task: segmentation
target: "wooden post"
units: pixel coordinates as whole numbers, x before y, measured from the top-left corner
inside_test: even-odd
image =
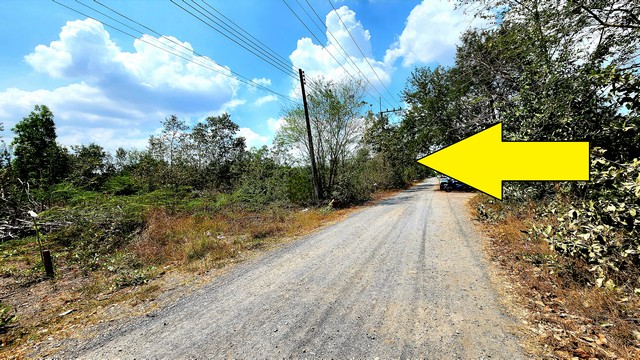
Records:
[[[45,268],[46,276],[50,278],[52,278],[55,276],[52,259],[51,254],[49,250],[42,250],[41,254],[42,256],[43,264]]]

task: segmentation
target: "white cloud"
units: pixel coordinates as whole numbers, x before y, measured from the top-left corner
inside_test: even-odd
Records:
[[[90,76],[99,76],[106,72],[117,71],[115,60],[120,50],[105,30],[101,23],[91,19],[84,20],[70,21],[61,29],[59,40],[53,41],[48,45],[38,45],[33,53],[25,56],[25,60],[38,72],[46,73],[53,77],[60,78],[68,78]]]
[[[229,68],[218,66],[209,58],[195,55],[190,44],[171,37],[155,38],[146,34],[134,41],[134,52],[122,51],[112,39],[101,23],[91,19],[68,22],[62,27],[59,38],[48,45],[37,45],[33,52],[25,56],[26,62],[36,71],[58,79],[67,80],[69,84],[55,89],[29,91],[13,88],[0,92],[0,122],[4,123],[7,130],[23,117],[27,116],[36,104],[47,104],[54,113],[60,142],[66,145],[95,142],[111,150],[118,147],[145,144],[148,136],[168,114],[176,114],[182,118],[196,118],[208,113],[218,113],[241,105],[247,102],[235,97],[239,85],[238,81],[224,75],[230,75]],[[184,59],[175,56],[154,47],[150,43],[179,52]],[[206,64],[205,68],[193,62]]]
[[[222,111],[218,112],[220,113],[224,112],[228,112],[233,109],[246,103],[246,100],[242,99],[233,99],[223,105],[222,107]]]
[[[158,125],[159,121],[166,116],[163,112],[149,112],[139,111],[133,108],[124,108],[105,96],[99,89],[83,83],[79,83],[48,90],[26,91],[12,88],[0,93],[0,117],[6,125],[6,131],[14,126],[17,121],[26,116],[32,111],[35,104],[47,104],[54,114],[59,142],[64,145],[70,145],[87,144],[93,142],[97,143],[111,151],[119,147],[129,148],[134,147],[142,148],[146,147],[148,137]],[[7,138],[10,142],[12,134],[7,132]]]
[[[285,119],[281,117],[277,119],[273,118],[269,118],[267,121],[268,128],[274,133],[275,133],[280,130],[285,123]]]
[[[131,148],[144,149],[148,144],[149,133],[144,133],[138,130],[132,131],[126,128],[108,128],[102,127],[82,129],[74,127],[66,127],[62,126],[57,129],[59,133],[63,133],[58,138],[58,142],[65,144],[86,144],[90,142],[94,142],[101,145],[111,152],[120,147],[127,149]]]
[[[398,58],[402,58],[402,65],[407,67],[417,64],[425,64],[431,62],[451,63],[456,50],[456,45],[461,35],[470,25],[472,17],[464,14],[462,10],[454,8],[453,2],[441,0],[425,0],[413,9],[407,19],[405,28],[395,44],[388,50],[385,56],[385,62],[392,65]]]
[[[192,46],[187,42],[181,42],[173,37],[154,37],[146,34],[134,41],[135,53],[122,52],[112,40],[102,24],[92,19],[70,21],[61,29],[60,40],[53,41],[48,45],[38,45],[33,52],[24,58],[37,72],[45,73],[53,77],[74,80],[79,79],[107,87],[113,84],[135,86],[134,90],[145,90],[149,92],[178,91],[197,93],[221,91],[229,97],[237,87],[239,82],[230,78],[230,69],[218,65],[209,58],[195,55]]]
[[[371,36],[369,31],[364,28],[360,21],[356,20],[356,13],[346,6],[342,6],[335,11],[331,11],[326,17],[326,26],[332,32],[327,34],[328,44],[339,47],[336,42],[341,44],[349,56],[362,57],[362,53],[369,58],[371,57]]]
[[[257,84],[264,86],[270,86],[271,84],[271,79],[265,78],[255,78],[251,80]]]
[[[362,78],[360,72],[353,67],[353,61],[364,75],[377,89],[382,89],[377,78],[378,76],[385,85],[389,84],[392,68],[389,64],[374,59],[371,52],[371,35],[356,18],[356,13],[345,5],[336,10],[366,56],[365,60],[338,17],[336,12],[332,11],[326,16],[327,36],[328,42],[324,44],[325,50],[322,45],[313,43],[311,39],[305,37],[298,40],[296,49],[291,53],[290,58],[295,68],[303,68],[307,77],[323,76],[328,79],[339,80],[348,80],[354,78]],[[351,60],[347,59],[338,44],[342,45]],[[337,63],[334,57],[343,64],[344,68]],[[291,96],[299,92],[294,89]],[[333,39],[331,35],[335,37],[337,42]],[[375,73],[371,68],[375,69]]]
[[[267,145],[270,139],[266,136],[261,135],[255,132],[251,129],[246,127],[241,127],[238,132],[238,136],[244,137],[246,141],[247,147],[254,147],[258,148],[264,145]]]
[[[260,106],[266,103],[273,102],[277,101],[278,100],[277,96],[271,94],[259,98],[256,100],[254,104],[257,106]]]

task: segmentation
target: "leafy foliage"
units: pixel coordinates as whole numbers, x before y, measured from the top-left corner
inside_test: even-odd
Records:
[[[174,115],[166,119],[163,123],[162,136],[150,136],[148,151],[140,156],[139,161],[133,161],[132,171],[142,187],[149,191],[167,186],[175,188],[182,186],[191,186],[198,189],[215,188],[222,190],[232,190],[240,176],[239,171],[239,163],[243,160],[245,149],[245,139],[236,135],[240,127],[232,121],[227,113],[218,116],[207,117],[203,122],[197,124],[190,130],[184,121],[180,120]],[[122,150],[119,156],[119,163],[126,164],[126,153]]]
[[[607,282],[612,286],[616,284],[625,286],[629,292],[640,288],[639,268],[640,264],[640,160],[636,159],[632,163],[622,164],[614,164],[599,155],[592,161],[592,182],[578,185],[576,191],[583,193],[582,197],[574,201],[567,206],[555,201],[548,205],[549,211],[556,215],[557,225],[534,226],[534,234],[548,241],[553,248],[561,254],[580,258],[588,264],[595,277],[595,284],[601,286]]]
[[[247,155],[243,168],[241,181],[237,194],[245,202],[259,205],[263,205],[271,203],[284,203],[289,200],[287,190],[287,178],[289,175],[289,169],[276,163],[270,153],[269,149],[265,146],[260,149],[250,151]]]
[[[468,0],[460,3],[475,5],[480,17],[492,24],[489,28],[465,32],[457,52],[455,66],[448,69],[416,69],[404,96],[413,106],[406,120],[423,142],[425,138],[434,149],[498,121],[503,122],[507,141],[589,141],[593,150],[591,181],[579,184],[525,183],[511,184],[505,187],[506,212],[538,203],[540,216],[533,225],[531,236],[545,239],[558,253],[589,265],[596,285],[618,286],[630,291],[638,287],[638,221],[636,217],[640,195],[637,191],[640,117],[638,113],[640,30],[636,5],[631,1],[610,1],[606,0],[550,2],[499,0]],[[480,207],[480,216],[499,217],[503,215],[487,213]]]
[[[101,188],[104,183],[112,174],[114,170],[113,166],[110,161],[110,156],[106,153],[102,147],[93,143],[88,145],[72,146],[73,153],[70,158],[71,165],[69,175],[70,180],[77,186],[93,190]]]
[[[36,105],[33,111],[12,129],[16,135],[12,143],[13,147],[13,166],[18,177],[24,181],[28,181],[38,186],[53,184],[62,179],[66,173],[68,165],[68,157],[66,149],[56,143],[56,135],[53,115],[46,105]]]
[[[364,89],[361,84],[329,81],[320,78],[309,80],[308,106],[315,153],[314,156],[317,164],[320,180],[320,187],[326,196],[331,197],[337,182],[338,174],[347,168],[346,162],[353,155],[359,144],[365,129],[365,117],[362,110],[365,104],[362,100]],[[278,132],[278,140],[282,145],[297,149],[304,158],[310,160],[309,149],[304,112],[300,106],[286,111],[284,127]]]
[[[414,180],[426,177],[431,171],[415,162],[427,142],[416,130],[411,124],[413,120],[408,120],[408,114],[401,124],[391,124],[388,117],[383,115],[372,121],[366,130],[363,140],[365,147],[374,155],[369,159],[360,152],[360,161],[367,162],[367,176],[372,180],[376,187],[385,188],[402,188]]]

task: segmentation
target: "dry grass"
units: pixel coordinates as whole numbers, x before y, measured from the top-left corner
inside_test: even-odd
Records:
[[[28,358],[45,343],[70,336],[87,325],[102,321],[105,311],[117,303],[129,308],[154,298],[159,288],[154,285],[138,286],[115,290],[109,286],[110,282],[107,273],[99,271],[87,277],[69,268],[59,270],[57,278],[49,280],[41,279],[26,286],[14,287],[6,300],[17,310],[17,323],[6,334],[0,335],[0,359]],[[126,310],[119,314],[127,314]]]
[[[587,265],[582,261],[561,256],[552,251],[545,241],[533,239],[525,233],[531,226],[531,221],[554,226],[556,219],[552,217],[540,219],[534,214],[535,204],[506,208],[503,202],[488,203],[486,197],[478,196],[471,201],[472,212],[481,201],[487,211],[502,215],[499,219],[484,223],[483,228],[490,239],[488,250],[491,260],[499,266],[501,274],[509,278],[514,283],[512,294],[517,306],[525,308],[528,323],[537,352],[536,357],[555,358],[605,358],[640,359],[640,299],[636,297],[626,297],[623,293],[590,286],[592,276]]]
[[[141,236],[128,248],[147,264],[175,263],[183,266],[198,262],[206,266],[217,262],[235,258],[244,251],[259,248],[283,238],[289,238],[307,233],[323,224],[339,217],[348,211],[336,211],[326,212],[316,209],[297,210],[291,209],[272,209],[259,212],[248,212],[240,210],[224,212],[207,216],[171,215],[161,209],[156,209],[148,215],[145,227]]]

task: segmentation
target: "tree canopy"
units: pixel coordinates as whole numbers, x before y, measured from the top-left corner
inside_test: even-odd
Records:
[[[19,177],[25,181],[29,181],[37,185],[54,184],[64,177],[67,167],[67,151],[56,143],[57,138],[53,114],[46,105],[36,105],[33,111],[15,126],[12,130],[16,135],[12,143],[13,149],[13,167]]]

